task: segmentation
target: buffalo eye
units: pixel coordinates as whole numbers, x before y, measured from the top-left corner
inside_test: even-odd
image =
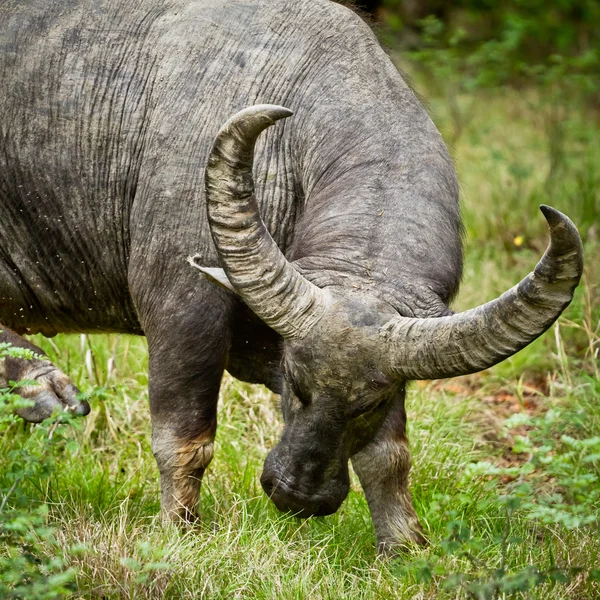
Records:
[[[390,386],[392,382],[386,375],[379,371],[375,370],[368,374],[368,382],[369,388],[375,391],[380,391]]]
[[[289,384],[292,392],[295,396],[304,406],[308,406],[310,404],[310,400],[309,396],[303,393],[299,388],[296,383],[292,380]]]
[[[379,402],[373,410],[376,411],[377,411],[384,407],[388,400],[387,396],[386,398],[385,396],[383,399],[379,401]]]
[[[384,407],[387,403],[389,399],[389,395],[387,393],[377,404],[369,406],[367,403],[357,404],[359,405],[350,408],[347,414],[349,419],[354,419],[359,417],[363,415],[371,414],[375,413]]]
[[[296,383],[294,379],[289,373],[289,372],[283,364],[281,368],[283,376],[294,396],[305,406],[311,403],[307,398],[307,396],[303,394]]]

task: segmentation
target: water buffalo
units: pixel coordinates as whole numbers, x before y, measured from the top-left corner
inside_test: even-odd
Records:
[[[547,329],[569,303],[582,271],[582,246],[570,219],[550,207],[541,207],[550,227],[551,245],[533,273],[501,297],[472,310],[454,315],[448,306],[458,287],[462,267],[461,228],[455,172],[439,133],[366,26],[349,8],[322,0],[4,0],[0,6],[0,303],[1,341],[32,347],[19,334],[106,331],[145,335],[148,339],[153,450],[160,472],[164,513],[188,519],[195,514],[201,478],[213,455],[218,390],[224,369],[246,382],[260,382],[281,395],[285,426],[282,438],[266,459],[261,483],[278,508],[305,516],[334,513],[348,494],[350,459],[365,491],[381,550],[423,538],[406,483],[411,459],[406,436],[405,387],[409,379],[448,377],[482,370],[517,352]],[[85,415],[89,409],[66,377],[44,358],[29,363],[11,358],[3,367],[4,379],[36,378],[42,385],[23,390],[36,404],[21,416],[38,422],[60,405]],[[257,136],[275,122],[291,114],[295,115]],[[188,255],[206,277],[187,264]]]

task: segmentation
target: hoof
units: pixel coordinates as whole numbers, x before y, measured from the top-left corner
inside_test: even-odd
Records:
[[[36,381],[38,385],[27,385],[16,389],[15,393],[34,402],[33,407],[21,408],[16,411],[18,415],[28,422],[38,423],[52,416],[55,411],[61,411],[70,412],[78,416],[86,416],[90,411],[89,403],[78,398],[80,391],[73,384],[68,377],[49,362],[45,361],[40,364],[34,364],[20,375],[19,380],[31,379]]]

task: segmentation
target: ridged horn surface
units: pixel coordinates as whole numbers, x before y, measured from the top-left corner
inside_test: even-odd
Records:
[[[285,338],[303,337],[323,314],[325,306],[324,293],[295,270],[280,250],[263,223],[254,193],[253,168],[255,143],[260,133],[280,119],[291,116],[292,112],[286,108],[274,105],[257,105],[241,111],[228,120],[218,133],[211,151],[205,174],[205,181],[209,224],[213,239],[228,278],[245,302],[259,318]]]
[[[553,208],[543,205],[541,209],[549,225],[550,243],[544,255],[533,271],[517,285],[496,299],[476,308],[447,317],[419,319],[399,317],[388,322],[381,330],[383,361],[387,370],[404,379],[437,379],[468,374],[486,369],[511,356],[532,342],[551,326],[570,302],[583,272],[583,246],[577,229],[568,217]]]

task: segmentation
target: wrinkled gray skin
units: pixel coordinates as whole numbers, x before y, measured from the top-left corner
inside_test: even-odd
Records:
[[[384,54],[367,26],[348,9],[324,0],[57,0],[4,0],[0,6],[0,306],[1,340],[28,346],[17,334],[110,331],[147,335],[150,357],[150,398],[154,452],[160,472],[164,513],[193,518],[202,475],[213,454],[218,389],[224,368],[241,380],[263,383],[281,395],[285,428],[281,441],[268,456],[261,482],[278,507],[305,516],[335,512],[347,494],[350,458],[370,505],[380,550],[423,540],[407,486],[410,458],[405,432],[404,390],[407,379],[450,376],[482,369],[511,355],[549,327],[569,301],[581,274],[581,245],[574,226],[561,214],[546,208],[553,244],[532,276],[497,301],[454,317],[447,307],[459,284],[462,260],[456,178],[444,144],[430,119]],[[76,390],[48,360],[5,362],[0,379],[38,378],[42,386],[26,391],[37,403],[23,418],[38,422],[59,405],[84,415],[90,408],[76,399]],[[270,107],[243,113],[217,140],[207,175],[208,207],[203,174],[216,135],[224,121],[245,107],[267,103],[287,106],[295,116],[266,130],[251,151],[259,132],[285,115]],[[201,267],[223,268],[207,280],[185,262],[190,253]]]

